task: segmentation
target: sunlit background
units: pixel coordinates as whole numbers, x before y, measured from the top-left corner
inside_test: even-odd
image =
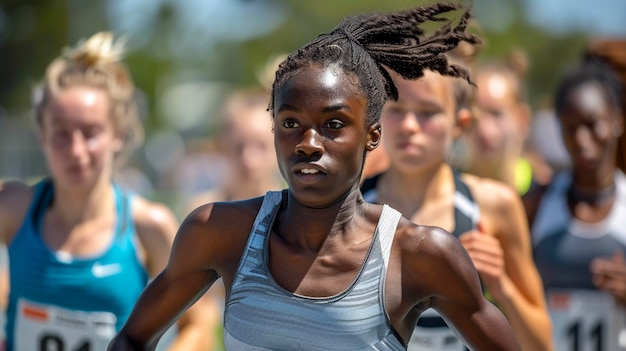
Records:
[[[222,160],[211,152],[216,108],[231,89],[267,83],[265,68],[275,56],[292,51],[321,33],[330,31],[345,15],[361,12],[394,10],[431,2],[400,0],[126,0],[54,0],[3,0],[0,4],[0,178],[36,179],[47,173],[30,122],[30,92],[43,74],[46,64],[59,54],[63,46],[72,45],[98,31],[109,30],[127,37],[129,45],[126,61],[143,95],[146,141],[119,175],[143,195],[169,203],[180,214],[179,204],[192,194],[220,183]],[[548,104],[554,85],[562,70],[580,57],[582,48],[588,40],[600,37],[626,37],[626,0],[473,0],[474,15],[487,45],[478,59],[485,59],[505,54],[514,48],[526,51],[530,63],[527,79],[529,100],[536,111]]]

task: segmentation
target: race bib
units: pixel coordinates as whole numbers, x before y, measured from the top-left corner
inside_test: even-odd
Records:
[[[432,309],[428,309],[421,315],[419,324],[423,324],[424,326],[417,325],[409,342],[408,351],[465,351],[466,349],[461,339],[456,335],[452,329],[445,325],[445,322],[437,312]]]
[[[17,306],[14,340],[15,350],[50,351],[104,351],[116,333],[116,316],[109,312],[89,312],[68,310],[53,306],[37,304],[20,299]]]
[[[547,301],[552,324],[555,351],[611,351],[626,350],[623,339],[626,335],[626,315],[623,308],[616,303],[611,295],[603,292],[580,290],[550,290],[547,294]]]

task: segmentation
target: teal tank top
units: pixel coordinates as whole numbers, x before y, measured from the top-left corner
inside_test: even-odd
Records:
[[[51,250],[42,239],[40,231],[44,215],[53,200],[54,189],[51,181],[46,179],[36,185],[32,203],[21,227],[8,247],[10,262],[10,289],[6,328],[7,351],[20,350],[47,351],[104,350],[112,338],[125,322],[148,280],[148,273],[136,254],[136,234],[130,206],[130,198],[118,186],[114,186],[115,191],[117,224],[113,241],[108,248],[101,253],[92,257],[75,257]]]
[[[352,284],[344,291],[332,297],[315,298],[298,295],[285,290],[274,281],[268,267],[268,242],[275,217],[282,200],[282,192],[268,192],[254,224],[231,288],[225,307],[225,345],[227,350],[247,351],[280,350],[349,350],[354,351],[365,350],[393,351],[406,349],[392,328],[384,304],[384,284],[391,246],[401,214],[388,206],[384,207],[368,253],[360,271]]]

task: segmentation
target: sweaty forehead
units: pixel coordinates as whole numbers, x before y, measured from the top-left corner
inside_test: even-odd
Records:
[[[566,102],[566,107],[568,106],[581,112],[587,114],[593,114],[605,110],[608,106],[608,99],[607,92],[599,84],[592,82],[584,83],[576,87],[569,92]]]
[[[428,101],[444,106],[452,105],[454,102],[452,88],[452,80],[437,73],[430,71],[425,71],[424,76],[418,79],[405,79],[395,74],[394,81],[398,87],[399,95],[399,102],[410,103],[416,103]]]
[[[347,98],[351,97],[364,99],[364,95],[362,92],[356,76],[344,70],[337,64],[326,66],[312,65],[293,75],[278,91],[275,102],[279,104],[287,101],[291,104],[294,100],[303,101],[312,98]],[[276,109],[281,107],[275,104]]]

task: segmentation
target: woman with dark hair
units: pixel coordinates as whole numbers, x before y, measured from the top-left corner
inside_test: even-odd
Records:
[[[376,14],[348,17],[331,33],[322,35],[289,55],[277,70],[270,101],[274,124],[274,138],[279,168],[288,185],[287,189],[244,201],[205,204],[190,214],[181,226],[168,266],[144,292],[127,323],[110,346],[110,350],[142,350],[154,344],[163,330],[220,276],[227,292],[224,322],[226,349],[234,350],[404,350],[420,314],[429,307],[436,309],[453,325],[467,344],[477,350],[520,350],[515,337],[503,314],[482,296],[477,274],[465,250],[455,238],[442,229],[414,224],[390,207],[365,203],[358,188],[366,154],[377,147],[381,136],[380,116],[385,101],[398,95],[389,70],[410,79],[418,79],[427,68],[451,76],[467,78],[466,71],[448,64],[444,54],[463,40],[476,40],[464,30],[469,14],[465,13],[457,27],[445,25],[426,37],[420,26],[423,22],[444,20],[441,15],[460,8],[452,4],[439,4],[390,14]]]
[[[589,61],[567,72],[562,78],[555,95],[555,110],[560,124],[563,141],[571,160],[571,168],[558,173],[533,205],[535,215],[531,230],[535,262],[543,280],[547,302],[552,321],[555,350],[625,350],[624,334],[626,330],[626,265],[624,258],[626,251],[626,229],[623,223],[626,213],[626,176],[616,165],[616,157],[624,127],[623,117],[624,105],[622,83],[613,70],[605,64]]]

